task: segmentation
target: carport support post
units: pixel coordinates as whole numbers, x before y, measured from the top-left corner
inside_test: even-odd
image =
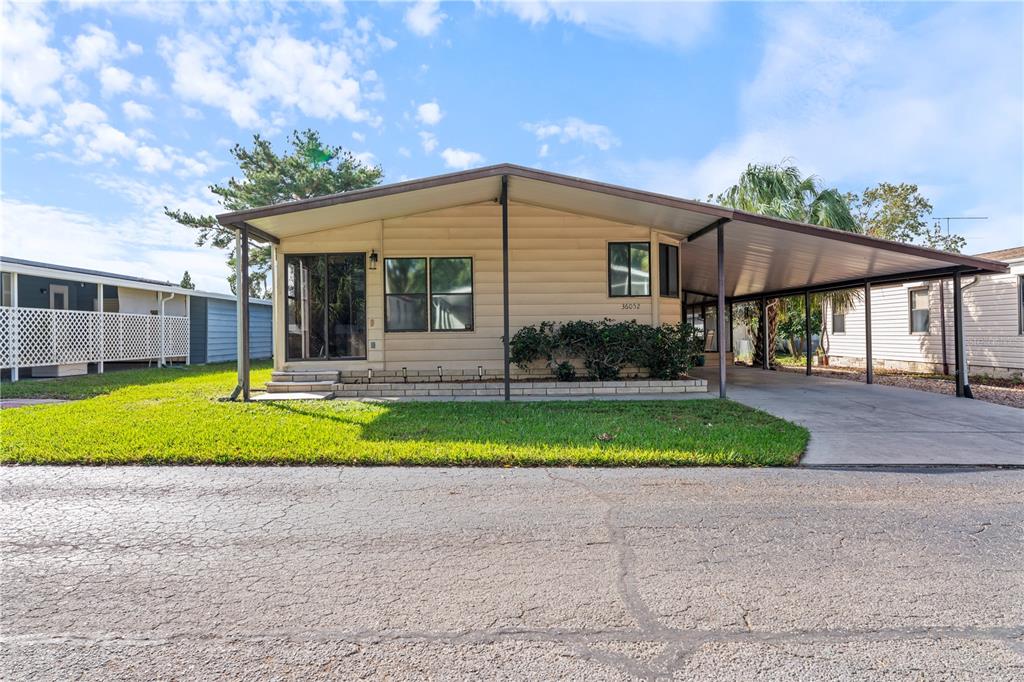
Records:
[[[20,320],[18,310],[18,273],[13,271],[10,275],[10,286],[11,306],[13,315],[12,336],[11,340],[12,350],[12,364],[10,372],[10,377],[12,382],[17,382],[19,379],[19,369],[20,351],[19,346]]]
[[[508,175],[503,175],[501,179],[502,234],[503,300],[503,358],[504,400],[510,402],[510,322],[509,299],[509,236],[508,213]]]
[[[768,331],[767,308],[767,298],[761,297],[759,301],[760,324],[762,348],[762,370],[768,370],[770,365],[769,360],[769,346]]]
[[[237,354],[238,384],[233,398],[240,393],[244,402],[250,401],[249,360],[249,308],[248,304],[249,282],[249,270],[248,266],[249,254],[248,231],[243,224],[237,230],[236,265],[236,289]]]
[[[806,366],[805,372],[809,377],[812,373],[812,344],[811,321],[811,303],[809,291],[804,291],[804,298],[805,326],[805,344]]]
[[[98,313],[98,330],[99,348],[97,366],[97,373],[104,374],[105,340],[104,298],[104,285],[100,282],[97,286],[97,300],[96,309]]]
[[[726,285],[724,255],[724,223],[720,223],[717,228],[717,264],[718,286],[717,293],[716,336],[719,358],[719,390],[720,398],[726,398],[726,355],[725,332],[726,297],[725,290]]]
[[[969,383],[964,334],[961,274],[959,270],[953,273],[953,300],[955,361],[956,365],[956,393],[957,397],[973,398]]]
[[[872,334],[871,323],[871,283],[867,282],[864,286],[865,304],[865,353],[866,375],[866,384],[873,384]]]

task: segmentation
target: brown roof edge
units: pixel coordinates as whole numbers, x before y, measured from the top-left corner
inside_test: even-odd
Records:
[[[376,198],[474,180],[505,175],[539,181],[672,207],[688,209],[718,217],[731,217],[733,210],[723,207],[647,191],[509,164],[500,164],[480,168],[405,181],[345,192],[216,215],[218,220],[223,225],[294,212]]]
[[[716,205],[632,188],[505,163],[495,165],[306,199],[221,214],[216,216],[221,225],[230,226],[245,221],[392,195],[505,175],[555,184],[668,207],[689,210],[717,218],[726,218],[796,232],[939,260],[991,272],[1004,272],[1009,269],[1005,263],[984,258],[951,253],[927,247],[905,244],[860,234],[739,211]]]
[[[733,221],[753,223],[777,229],[811,235],[876,248],[883,248],[887,250],[966,266],[988,272],[1005,272],[1009,269],[1007,264],[997,260],[944,251],[930,247],[902,243],[862,234],[750,213],[736,210],[733,216]]]

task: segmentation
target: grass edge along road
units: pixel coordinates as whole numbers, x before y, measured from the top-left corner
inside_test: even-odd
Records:
[[[517,466],[785,466],[797,463],[810,437],[806,429],[731,401],[711,400],[659,401],[449,402],[362,403],[336,400],[244,403],[220,402],[235,383],[233,365],[115,371],[102,375],[1,385],[3,397],[75,397],[71,402],[4,410],[0,416],[0,464],[153,464]],[[262,362],[252,373],[256,386],[269,379],[270,366]]]

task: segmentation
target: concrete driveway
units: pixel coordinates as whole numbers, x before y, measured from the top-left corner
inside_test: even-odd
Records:
[[[1024,675],[1024,471],[910,472],[791,470],[577,470],[269,468],[1,468],[0,678],[8,680],[295,679],[516,679],[625,680],[642,679],[1021,679]]]
[[[807,427],[811,432],[811,441],[801,464],[808,466],[880,465],[1024,465],[1024,410],[984,402],[889,386],[870,385],[839,379],[729,366],[727,379],[728,397]],[[717,373],[704,370],[700,374],[709,380],[711,394],[717,394]]]

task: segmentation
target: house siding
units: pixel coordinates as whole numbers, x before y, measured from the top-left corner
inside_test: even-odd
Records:
[[[491,372],[502,369],[503,326],[501,206],[492,201],[327,230],[280,240],[276,266],[282,274],[285,254],[333,253],[377,251],[381,256],[377,270],[367,271],[367,360],[284,362],[282,342],[277,344],[277,366],[317,366],[353,370],[435,370],[439,364],[446,370],[475,371],[479,367]],[[679,321],[680,299],[657,297],[656,237],[648,227],[626,224],[514,202],[509,206],[509,307],[511,331],[543,321],[567,321],[583,319],[635,320],[645,323]],[[466,332],[384,332],[383,260],[390,257],[468,256],[473,258],[474,292],[474,330]],[[608,295],[607,243],[619,241],[652,242],[652,297],[612,297]],[[283,287],[277,287],[277,305],[283,309]]]
[[[940,285],[944,289],[946,344],[946,362],[952,368],[955,353],[954,340],[952,282],[947,279],[942,281],[918,282],[872,288],[872,311],[873,359],[876,366],[917,371],[943,371]],[[1020,276],[1024,274],[1024,261],[1012,264],[1010,273],[980,275],[972,285],[973,277],[963,277],[964,329],[970,372],[1011,373],[1024,371],[1024,337],[1020,333]],[[846,334],[834,334],[831,316],[827,316],[830,361],[838,365],[863,365],[865,358],[864,306],[862,297],[846,315]],[[925,334],[910,333],[909,291],[926,287],[929,292],[929,331]]]

